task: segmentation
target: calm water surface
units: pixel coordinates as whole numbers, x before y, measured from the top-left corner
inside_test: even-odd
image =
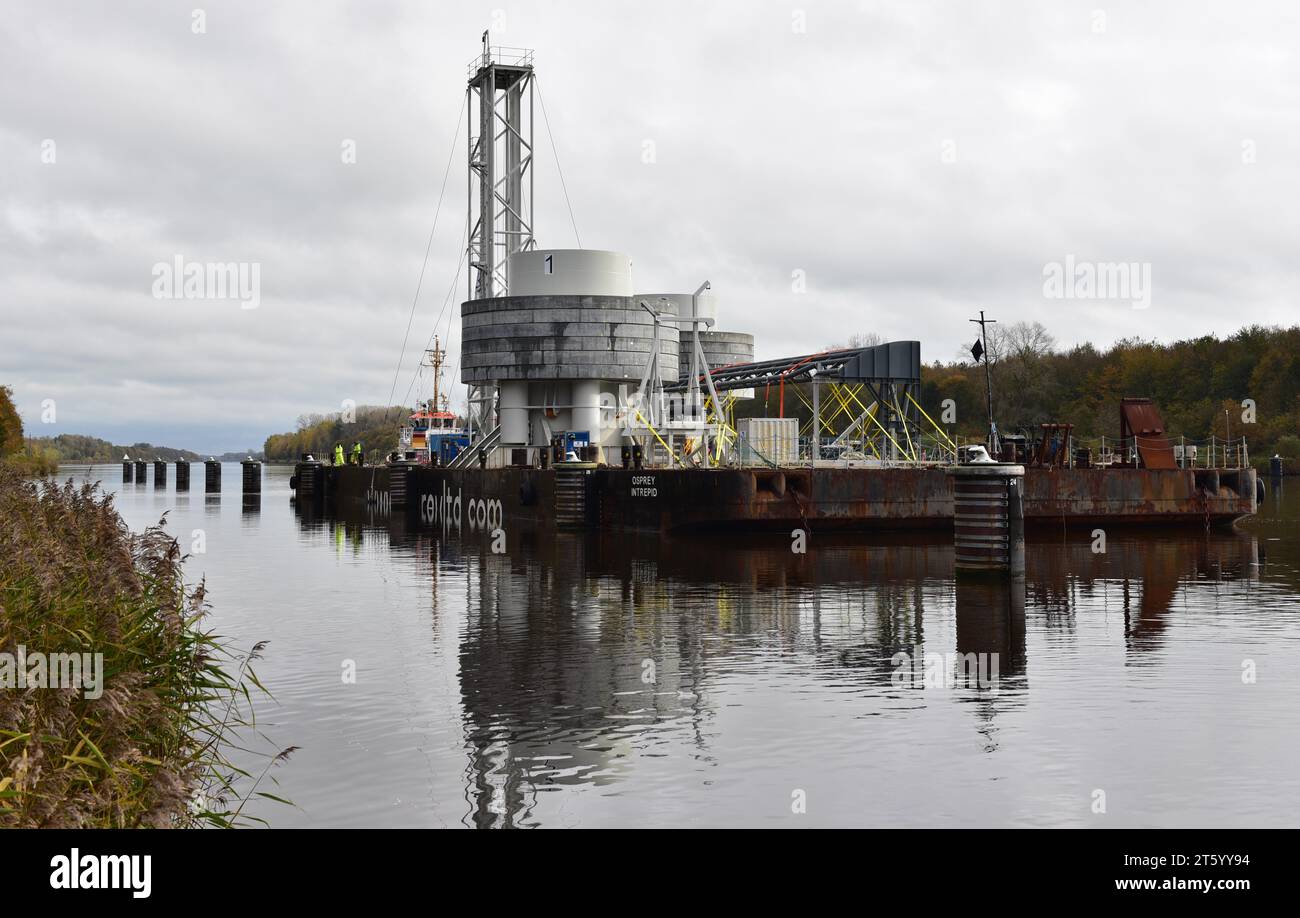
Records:
[[[954,582],[952,547],[944,540],[811,538],[807,555],[794,555],[786,539],[594,537],[507,527],[507,551],[494,555],[486,533],[427,531],[372,511],[339,519],[302,517],[290,502],[289,467],[266,467],[261,499],[242,498],[238,465],[226,465],[222,495],[206,496],[199,465],[188,493],[128,483],[115,466],[65,467],[64,475],[102,480],[133,530],[166,518],[184,547],[202,530],[207,550],[188,561],[190,579],[207,578],[213,625],[240,647],[269,641],[258,673],[276,697],[259,705],[260,726],[275,744],[302,748],[275,773],[295,808],[268,803],[255,810],[275,826],[1274,826],[1300,825],[1300,480],[1267,495],[1259,517],[1229,532],[1109,532],[1106,553],[1094,554],[1089,534],[1031,533],[1024,589]],[[895,654],[996,654],[996,680],[936,677],[900,685]],[[345,660],[356,663],[356,684],[344,683]],[[1093,813],[1097,790],[1105,792],[1105,814]]]

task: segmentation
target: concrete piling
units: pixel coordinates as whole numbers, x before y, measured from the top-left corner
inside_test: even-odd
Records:
[[[953,478],[954,510],[955,564],[958,572],[998,572],[1021,577],[1025,571],[1023,495],[1024,466],[1000,463],[975,463],[952,467],[948,472]]]
[[[190,462],[178,459],[175,463],[175,468],[176,490],[179,492],[188,491],[189,487],[190,473]]]
[[[205,476],[205,493],[219,493],[221,490],[221,463],[212,458],[204,462]]]
[[[167,484],[167,463],[162,460],[157,460],[153,463],[154,467],[154,484],[155,488],[165,488]]]

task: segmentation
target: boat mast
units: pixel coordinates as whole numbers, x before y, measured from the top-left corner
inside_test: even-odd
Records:
[[[433,371],[433,411],[440,411],[442,406],[440,392],[441,368],[446,351],[440,347],[440,338],[435,335],[434,348],[425,351]]]

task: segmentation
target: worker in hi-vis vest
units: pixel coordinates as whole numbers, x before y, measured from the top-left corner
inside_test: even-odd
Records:
[[[359,466],[363,464],[363,448],[360,441],[356,441],[352,449],[352,463]]]
[[[334,452],[334,465],[339,466],[344,465],[344,453],[341,444],[336,444]]]

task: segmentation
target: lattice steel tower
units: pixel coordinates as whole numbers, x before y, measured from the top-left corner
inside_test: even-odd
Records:
[[[468,295],[471,300],[505,295],[509,289],[508,256],[517,251],[534,249],[533,214],[533,51],[525,49],[491,47],[484,31],[482,54],[470,63],[468,89],[468,163]]]

